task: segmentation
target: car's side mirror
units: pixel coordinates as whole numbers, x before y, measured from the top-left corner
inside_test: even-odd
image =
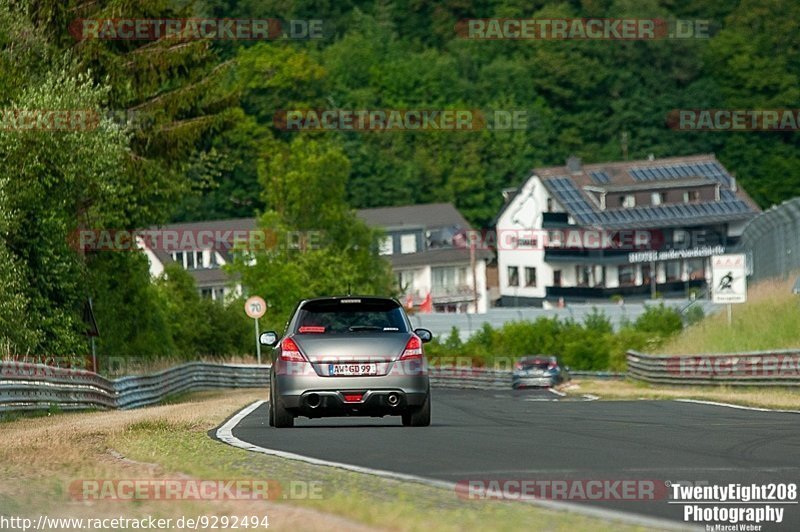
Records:
[[[259,342],[263,345],[272,347],[276,345],[278,341],[278,334],[274,331],[268,331],[261,334],[259,338]]]
[[[430,342],[433,338],[432,333],[429,329],[419,328],[414,330],[414,332],[420,339],[424,343]]]

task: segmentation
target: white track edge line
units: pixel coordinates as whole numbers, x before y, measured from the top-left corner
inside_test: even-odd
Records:
[[[269,449],[246,442],[235,437],[232,432],[239,422],[268,401],[259,400],[246,407],[233,416],[217,429],[216,436],[219,440],[229,445],[250,451],[308,463],[321,466],[333,467],[359,473],[397,480],[412,482],[442,489],[455,491],[456,483],[411,475],[324,460],[279,450]],[[508,501],[511,502],[522,502],[553,510],[570,512],[585,516],[614,521],[620,521],[630,524],[670,530],[701,530],[675,521],[608,509],[584,506],[577,503],[541,500]]]
[[[789,413],[800,414],[800,410],[793,410],[773,409],[757,407],[752,407],[727,403],[703,400],[687,399],[674,399],[674,401],[679,402],[701,404],[731,408],[744,410],[764,412]]]

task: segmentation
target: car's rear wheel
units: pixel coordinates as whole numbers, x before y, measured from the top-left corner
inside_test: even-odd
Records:
[[[270,427],[274,427],[275,426],[274,417],[274,412],[272,406],[274,400],[272,395],[272,391],[273,387],[270,383],[270,395],[269,399],[268,418],[268,423]]]
[[[287,411],[276,398],[274,393],[271,393],[270,410],[270,419],[272,422],[271,426],[278,428],[289,428],[294,426],[294,415]]]
[[[431,417],[431,410],[430,389],[429,389],[423,406],[418,410],[408,413],[402,414],[402,422],[403,426],[421,427],[430,425]]]

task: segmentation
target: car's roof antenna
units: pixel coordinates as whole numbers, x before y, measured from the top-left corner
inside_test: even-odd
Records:
[[[348,296],[352,295],[352,291],[351,284],[352,283],[348,282],[348,287],[347,294]]]

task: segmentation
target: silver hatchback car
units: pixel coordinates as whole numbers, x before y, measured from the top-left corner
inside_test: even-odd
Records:
[[[431,340],[431,332],[426,329],[413,329],[401,304],[392,297],[348,296],[306,299],[298,304],[281,339],[275,331],[264,332],[260,338],[261,344],[273,347],[270,380],[269,425],[280,428],[292,427],[297,416],[311,417],[400,415],[404,426],[429,426],[431,417],[430,383],[422,344]]]

